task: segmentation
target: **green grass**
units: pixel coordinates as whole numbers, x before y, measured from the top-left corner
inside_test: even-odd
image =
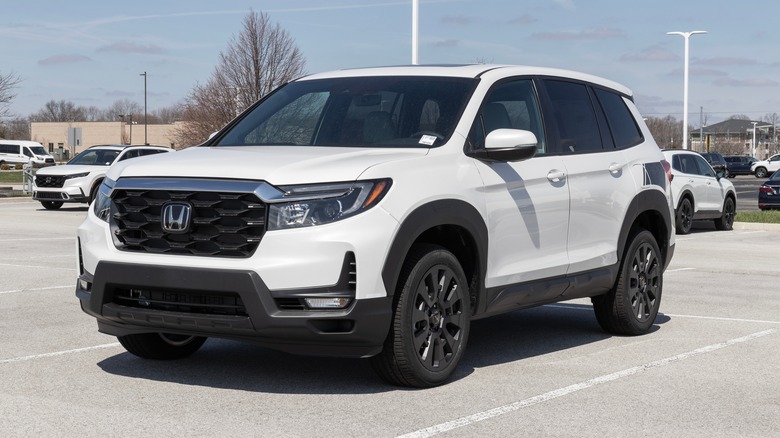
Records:
[[[0,184],[4,183],[9,184],[22,184],[22,171],[2,171],[0,174]]]
[[[769,223],[780,223],[780,210],[768,210],[766,211],[755,211],[737,212],[735,217],[735,221],[740,222]]]

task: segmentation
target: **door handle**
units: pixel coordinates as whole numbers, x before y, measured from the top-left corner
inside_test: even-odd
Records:
[[[624,166],[624,165],[617,163],[611,163],[608,168],[609,170],[612,174],[616,174],[621,171]]]
[[[550,182],[556,183],[561,181],[566,178],[566,173],[563,171],[555,169],[553,169],[548,173],[547,177]]]

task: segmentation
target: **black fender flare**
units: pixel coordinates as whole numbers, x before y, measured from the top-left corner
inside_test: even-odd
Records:
[[[628,207],[624,221],[620,231],[618,245],[618,262],[622,262],[630,231],[640,216],[648,212],[657,213],[663,218],[663,223],[655,223],[645,224],[654,235],[663,239],[657,242],[664,256],[664,269],[670,260],[669,247],[670,236],[673,228],[673,220],[666,195],[662,192],[658,190],[645,190],[637,194]]]
[[[474,206],[462,200],[450,199],[442,199],[421,205],[411,212],[402,222],[390,246],[381,274],[385,288],[389,296],[394,296],[396,292],[397,282],[406,257],[411,247],[423,233],[438,226],[457,226],[465,230],[472,236],[477,253],[476,258],[479,291],[475,291],[481,296],[484,289],[484,276],[486,271],[488,247],[488,230],[483,218]]]

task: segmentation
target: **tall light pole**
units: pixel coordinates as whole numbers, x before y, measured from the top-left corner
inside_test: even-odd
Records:
[[[413,0],[412,5],[412,64],[417,66],[418,62],[418,44],[419,12],[419,0]]]
[[[140,75],[144,77],[144,144],[148,146],[147,131],[147,75],[146,71]]]
[[[755,157],[756,155],[756,128],[757,122],[751,122],[753,126],[752,129],[752,156]]]
[[[681,35],[684,39],[684,97],[683,120],[683,149],[688,149],[688,93],[689,59],[689,39],[691,35],[698,34],[706,34],[706,31],[700,31],[680,32],[677,31],[673,32],[667,32],[667,35]]]

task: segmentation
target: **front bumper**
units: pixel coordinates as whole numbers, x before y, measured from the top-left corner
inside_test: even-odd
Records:
[[[35,187],[33,193],[33,199],[40,201],[71,202],[76,203],[89,203],[89,196],[83,193],[83,192],[79,187],[71,186],[73,187],[53,188],[50,189],[46,188],[41,188]]]
[[[387,335],[391,320],[391,297],[353,300],[345,310],[323,310],[285,309],[283,303],[300,296],[339,294],[345,286],[342,280],[335,286],[317,289],[271,291],[256,272],[249,271],[161,266],[102,261],[98,263],[94,276],[85,271],[77,284],[76,293],[85,312],[97,318],[99,331],[116,336],[141,333],[158,332],[226,338],[247,341],[290,353],[347,357],[365,357],[378,354]],[[158,297],[148,301],[145,295]],[[138,299],[127,300],[128,294]]]

